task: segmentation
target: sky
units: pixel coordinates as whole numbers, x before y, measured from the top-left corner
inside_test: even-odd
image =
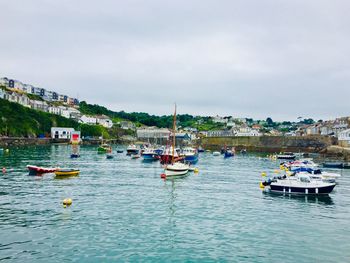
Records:
[[[175,0],[130,0],[126,1],[116,0],[0,0],[0,77],[8,77],[84,100],[89,103],[102,105],[116,111],[143,112],[158,115],[169,115],[173,113],[174,103],[178,104],[178,112],[207,116],[219,115],[263,119],[270,117],[274,120],[296,120],[300,117],[318,120],[350,115],[350,0]]]

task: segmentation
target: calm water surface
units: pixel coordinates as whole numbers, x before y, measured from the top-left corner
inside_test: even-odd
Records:
[[[115,152],[115,159],[106,160],[105,155],[98,155],[95,147],[81,146],[81,159],[70,159],[70,146],[55,146],[12,148],[9,154],[0,154],[0,167],[8,167],[8,173],[0,175],[0,261],[9,262],[95,262],[136,261],[159,262],[169,261],[275,262],[350,262],[350,171],[344,171],[334,192],[326,197],[294,197],[264,194],[259,189],[260,172],[276,170],[277,163],[259,159],[256,155],[240,156],[224,160],[222,156],[215,157],[206,152],[202,154],[197,165],[201,173],[192,174],[182,179],[164,181],[159,178],[162,171],[159,163],[145,163]],[[25,168],[27,164],[78,168],[82,171],[79,177],[67,179],[55,179],[51,173],[42,177],[29,176]],[[73,198],[73,206],[63,209],[62,200],[68,197]]]

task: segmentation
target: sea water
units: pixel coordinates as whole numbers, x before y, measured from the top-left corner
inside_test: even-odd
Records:
[[[0,154],[0,167],[6,167],[6,174],[0,174],[0,261],[15,262],[174,262],[350,262],[350,171],[343,170],[339,183],[329,196],[319,197],[304,196],[300,197],[267,194],[258,189],[262,171],[272,175],[279,162],[259,158],[256,154],[240,155],[225,159],[221,156],[213,156],[209,153],[201,153],[197,165],[199,174],[189,173],[186,177],[174,180],[161,180],[160,175],[163,171],[159,162],[144,162],[140,159],[132,159],[124,153],[115,155],[113,159],[97,154],[97,148],[92,146],[80,146],[81,158],[70,159],[71,147],[64,145],[30,147],[11,148],[9,153]],[[39,176],[28,176],[27,164],[43,166],[77,168],[81,170],[80,176],[66,179],[56,179],[54,174]],[[73,204],[65,209],[61,202],[66,198],[72,198]]]

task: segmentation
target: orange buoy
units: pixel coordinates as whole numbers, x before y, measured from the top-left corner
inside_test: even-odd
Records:
[[[166,175],[167,174],[163,173],[159,176],[163,179],[166,179]]]

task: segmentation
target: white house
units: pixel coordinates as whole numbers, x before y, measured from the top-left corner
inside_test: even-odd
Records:
[[[350,129],[346,129],[348,130],[345,130],[339,133],[338,140],[340,145],[342,146],[349,147],[350,145]]]
[[[4,77],[2,78],[0,78],[0,85],[8,87],[9,80],[7,79],[9,78]]]
[[[35,100],[31,100],[30,103],[32,109],[38,110],[46,112],[48,112],[48,108],[49,108],[48,104],[44,101]]]
[[[97,123],[107,128],[111,128],[113,126],[113,122],[112,121],[108,116],[104,115],[98,115],[97,117],[96,115]]]
[[[80,122],[86,124],[95,124],[93,125],[97,124],[97,120],[96,117],[87,115],[82,115],[80,119]]]
[[[25,94],[21,94],[14,92],[7,92],[6,94],[5,92],[4,98],[11,102],[13,102],[21,104],[21,105],[26,107],[30,107],[30,100]]]
[[[6,92],[2,89],[0,87],[0,97],[1,99],[5,99],[5,96]]]
[[[59,106],[58,108],[61,110],[60,115],[66,118],[71,118],[77,120],[79,120],[81,118],[81,114],[80,111],[74,108],[70,107]]]
[[[349,141],[350,143],[350,129],[346,129],[348,130],[345,130],[339,133],[338,140],[340,140]]]
[[[74,131],[75,131],[74,128],[58,127],[52,127],[51,130],[51,138],[56,139],[71,139],[71,136]]]
[[[170,134],[170,131],[167,129],[163,128],[161,129],[153,127],[148,127],[150,128],[145,128],[137,129],[136,134],[137,132],[137,138],[145,140],[150,139],[154,139],[152,138],[159,139],[168,139]]]
[[[252,129],[248,129],[244,128],[246,129],[241,129],[240,131],[236,133],[236,136],[261,136],[261,134],[256,130]]]
[[[212,121],[216,123],[227,123],[227,119],[226,119],[223,117],[221,117],[217,115],[218,116],[212,117],[211,116]]]
[[[207,137],[228,137],[235,136],[234,132],[232,131],[234,130],[212,130],[207,132]]]
[[[48,108],[48,112],[52,114],[61,115],[61,109],[59,107],[51,106]]]
[[[121,128],[126,130],[129,129],[135,129],[135,124],[131,122],[127,121],[123,121],[119,123],[121,127]]]

